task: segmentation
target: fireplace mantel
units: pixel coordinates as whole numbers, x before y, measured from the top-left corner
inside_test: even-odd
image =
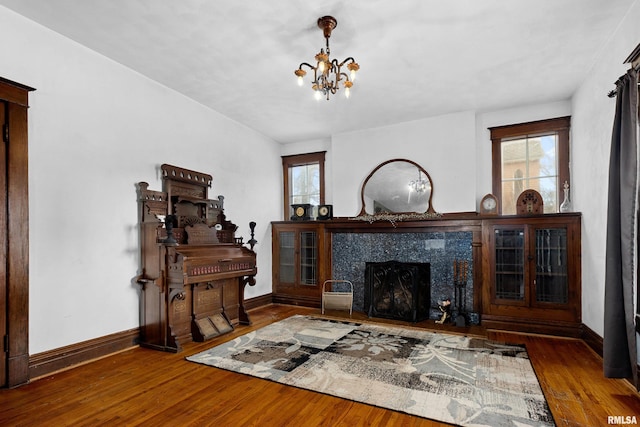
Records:
[[[438,218],[413,221],[400,221],[394,222],[383,220],[371,222],[348,218],[335,219],[324,224],[326,246],[330,250],[325,268],[334,277],[347,275],[355,287],[354,310],[364,310],[364,270],[366,262],[384,262],[389,261],[412,262],[427,262],[431,264],[431,314],[430,319],[437,319],[441,314],[438,308],[438,303],[447,298],[454,300],[453,270],[452,265],[455,260],[467,261],[470,273],[468,291],[463,303],[466,312],[477,321],[482,305],[482,290],[480,284],[482,280],[482,218],[475,213],[446,214]],[[385,250],[377,250],[377,246],[382,246]]]
[[[370,222],[344,217],[323,221],[273,221],[273,302],[319,307],[322,283],[327,279],[352,279],[352,277],[337,277],[350,274],[359,281],[364,281],[363,261],[402,261],[415,262],[417,259],[398,259],[398,251],[406,250],[402,256],[411,251],[432,248],[442,251],[444,244],[447,258],[468,261],[470,278],[468,291],[466,311],[477,314],[482,325],[498,328],[574,336],[581,324],[580,291],[581,276],[580,271],[580,213],[567,213],[524,216],[480,215],[474,212],[444,214],[436,218],[394,222],[383,220]],[[494,240],[496,229],[522,229],[527,236],[533,236],[533,230],[566,229],[569,290],[567,304],[529,303],[535,292],[535,264],[533,248],[533,237],[527,237],[523,248],[529,254],[525,259],[527,294],[522,304],[529,304],[527,309],[507,301],[497,301],[492,285],[495,281],[496,246]],[[316,239],[316,288],[308,284],[282,282],[280,275],[281,260],[280,233],[284,231],[306,230],[313,233]],[[431,262],[432,307],[443,294],[439,282],[452,282],[452,269],[449,259],[443,268],[441,259],[434,262],[422,253],[419,261]],[[381,247],[376,255],[377,259],[367,259],[366,248],[375,247],[377,238],[382,239]],[[290,251],[300,257],[300,248],[295,247]],[[354,262],[344,261],[354,253]],[[379,258],[388,253],[388,260]],[[532,317],[521,314],[529,312]]]
[[[304,229],[313,230],[317,233],[319,251],[318,255],[317,282],[320,288],[325,280],[344,278],[335,276],[335,267],[340,263],[340,259],[334,260],[334,244],[346,235],[360,239],[364,233],[371,235],[398,234],[419,235],[430,234],[429,239],[437,245],[444,237],[444,233],[464,233],[468,241],[466,258],[468,258],[471,273],[470,284],[482,282],[482,225],[483,217],[474,212],[463,213],[444,214],[437,218],[421,220],[392,222],[388,220],[382,220],[371,222],[345,217],[335,218],[325,221],[284,221],[272,222],[274,234],[273,241],[274,258],[273,263],[274,302],[320,307],[320,292],[312,298],[310,288],[301,284],[282,284],[278,262],[280,253],[278,247],[280,243],[278,234],[280,230]],[[468,312],[480,313],[482,305],[482,290],[480,286],[474,286],[468,297]],[[439,278],[437,267],[432,272],[432,289],[436,294],[431,297],[432,305],[436,304],[441,297],[453,297],[452,292],[446,295],[438,291],[440,283],[450,278]],[[362,308],[364,288],[362,284],[356,291],[354,309]],[[355,283],[364,281],[364,271],[360,279],[359,271]],[[391,261],[392,256],[388,259],[380,259],[376,261]],[[406,259],[394,259],[398,261],[413,261]],[[438,308],[431,307],[436,314]]]
[[[321,222],[326,230],[332,233],[375,232],[409,232],[413,231],[422,232],[426,229],[448,229],[458,231],[480,231],[482,226],[482,220],[487,217],[481,216],[473,212],[456,213],[443,214],[439,217],[435,218],[420,220],[402,221],[378,220],[371,222],[354,218],[346,217],[335,218],[327,221]]]

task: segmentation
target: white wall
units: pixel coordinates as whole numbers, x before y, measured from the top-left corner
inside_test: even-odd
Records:
[[[327,173],[326,183],[332,194],[327,196],[327,201],[334,204],[334,213],[338,216],[356,216],[360,211],[360,192],[363,181],[378,164],[394,158],[406,158],[416,162],[425,168],[434,182],[434,207],[439,213],[477,211],[480,199],[492,190],[491,145],[489,127],[533,121],[571,115],[571,104],[570,99],[551,103],[523,106],[492,112],[477,113],[470,111],[433,117],[395,125],[335,135],[328,146],[327,158],[333,173]],[[327,149],[327,142],[312,141],[301,144],[286,145],[286,155]]]
[[[433,181],[433,207],[439,213],[469,211],[475,211],[475,178],[476,174],[475,145],[475,112],[461,112],[384,127],[336,135],[332,139],[332,147],[330,155],[333,171],[331,183],[333,196],[334,212],[335,216],[356,216],[361,210],[360,196],[361,187],[365,179],[376,166],[385,161],[396,158],[405,158],[420,164],[429,174]]]
[[[636,1],[606,47],[599,53],[597,63],[588,73],[588,77],[573,97],[572,137],[573,181],[572,201],[574,208],[583,213],[582,242],[582,291],[583,323],[602,337],[604,328],[604,284],[605,274],[608,174],[613,119],[615,111],[615,99],[607,97],[607,93],[615,88],[614,83],[630,67],[621,63],[640,42],[640,2]]]
[[[258,271],[256,287],[247,288],[246,297],[271,293],[271,240],[269,222],[281,214],[280,147],[275,142],[136,73],[0,6],[0,72],[3,77],[36,88],[30,95],[29,124],[30,246],[30,304],[29,350],[31,354],[138,327],[139,287],[131,282],[139,270],[136,182],[147,181],[152,189],[161,190],[162,184],[158,169],[160,164],[167,163],[213,175],[212,197],[224,194],[226,217],[240,227],[236,235],[249,239],[248,221],[256,221]]]

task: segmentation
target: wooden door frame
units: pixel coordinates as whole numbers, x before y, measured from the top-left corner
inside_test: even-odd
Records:
[[[32,88],[0,77],[0,99],[6,106],[4,122],[7,127],[2,129],[2,142],[5,146],[6,203],[2,208],[6,217],[6,228],[2,243],[6,252],[6,263],[1,268],[5,278],[6,288],[6,307],[6,334],[3,338],[3,345],[0,351],[6,352],[6,366],[0,367],[6,374],[5,381],[0,386],[14,387],[28,382],[29,378],[28,322],[29,312],[28,298],[29,294],[29,212],[28,189],[28,124],[27,119],[28,95]]]

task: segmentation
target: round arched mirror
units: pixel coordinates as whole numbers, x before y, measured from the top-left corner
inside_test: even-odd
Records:
[[[363,183],[361,194],[362,209],[359,215],[370,215],[396,213],[436,213],[432,205],[433,183],[428,173],[416,163],[405,159],[392,159],[381,164],[374,169]]]

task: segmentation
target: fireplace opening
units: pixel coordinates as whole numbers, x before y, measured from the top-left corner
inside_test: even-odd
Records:
[[[384,262],[366,262],[365,272],[364,307],[369,317],[378,317],[417,322],[429,318],[430,304],[430,263],[422,263],[391,261]]]

